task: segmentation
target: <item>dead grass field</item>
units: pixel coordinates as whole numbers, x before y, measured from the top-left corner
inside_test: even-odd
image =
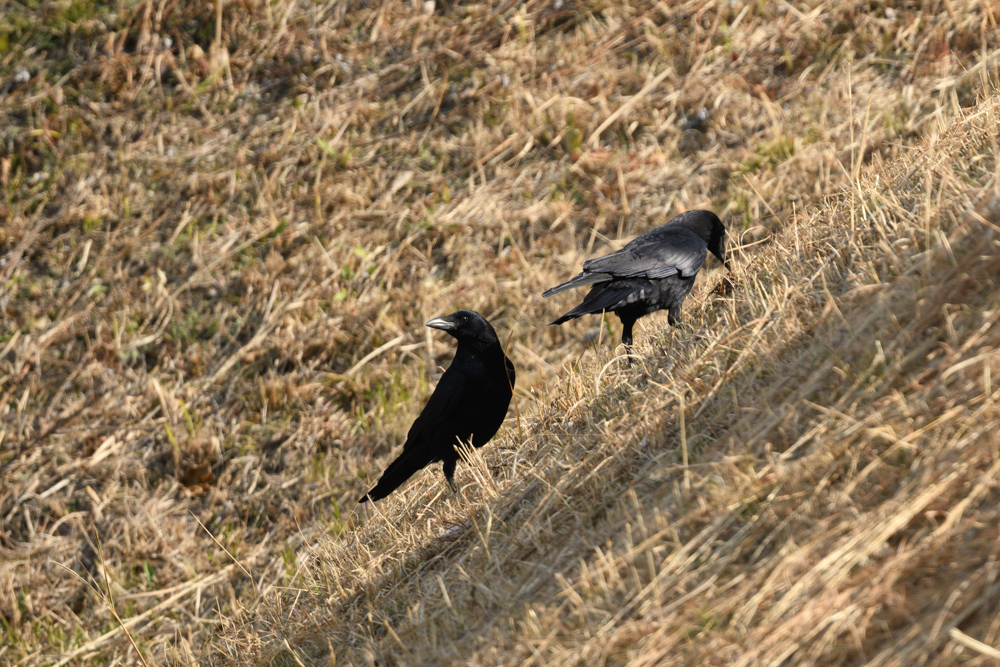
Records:
[[[139,664],[207,664],[795,664],[996,664],[1000,644],[998,395],[1000,170],[1000,3],[975,0],[881,3],[609,2],[439,3],[372,2],[0,0],[0,657],[1,664]],[[725,291],[718,271],[702,276],[672,337],[663,314],[639,322],[640,363],[629,371],[616,358],[617,321],[601,328],[598,318],[545,328],[573,296],[542,300],[540,292],[575,273],[582,261],[696,206],[713,208],[728,224],[734,247],[734,288]],[[463,497],[452,497],[435,467],[375,508],[355,513],[354,500],[392,457],[454,348],[421,324],[463,306],[489,316],[517,365],[519,414],[456,477]]]

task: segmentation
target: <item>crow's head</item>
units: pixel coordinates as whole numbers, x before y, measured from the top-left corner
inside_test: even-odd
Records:
[[[725,245],[725,228],[716,214],[706,210],[691,210],[680,214],[671,220],[668,225],[682,227],[696,234],[705,241],[708,250],[714,255],[729,269],[729,264],[726,258]]]
[[[726,232],[721,220],[713,213],[705,211],[710,218],[711,229],[709,237],[707,241],[707,249],[723,263],[727,270],[730,270],[730,266],[727,258],[726,258],[725,241]]]
[[[426,326],[446,331],[460,342],[467,342],[479,347],[484,347],[495,343],[500,344],[495,331],[488,321],[477,312],[469,310],[461,310],[444,317],[435,318],[426,323]]]

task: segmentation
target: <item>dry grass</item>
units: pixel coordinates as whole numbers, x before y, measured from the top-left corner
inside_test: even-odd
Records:
[[[164,2],[0,4],[0,217],[0,335],[0,661],[11,664],[137,661],[125,628],[149,664],[258,661],[264,664],[489,663],[895,664],[981,662],[998,640],[996,569],[997,372],[997,199],[997,4],[959,0],[865,12],[843,3],[540,3],[451,5],[426,14],[422,3]],[[617,325],[595,330],[596,320],[542,327],[566,303],[537,296],[592,256],[693,206],[714,208],[746,247],[736,252],[736,290],[721,295],[716,273],[702,279],[673,338],[659,316],[640,323],[640,367],[631,372],[613,360]],[[524,438],[512,423],[458,475],[463,500],[450,498],[437,470],[429,471],[367,515],[353,513],[353,500],[390,458],[452,350],[420,325],[457,307],[478,308],[512,339]]]
[[[957,122],[926,151],[859,179],[856,192],[794,219],[753,262],[758,271],[744,276],[733,298],[707,298],[687,313],[694,331],[683,346],[648,350],[644,374],[602,369],[601,360],[568,372],[560,386],[543,389],[522,444],[511,428],[485,460],[494,480],[466,492],[475,502],[414,500],[412,492],[384,503],[381,514],[352,534],[307,550],[294,591],[283,593],[256,610],[267,618],[234,629],[220,648],[238,663],[258,641],[266,664],[326,663],[332,653],[343,663],[592,664],[992,664],[1000,637],[998,498],[1000,392],[990,379],[999,367],[1000,193],[998,189],[999,98],[982,104]],[[692,449],[691,465],[681,466],[681,442]],[[658,333],[653,348],[669,340]]]

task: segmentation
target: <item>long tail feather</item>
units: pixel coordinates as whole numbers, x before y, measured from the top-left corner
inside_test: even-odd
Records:
[[[601,313],[610,309],[636,290],[635,286],[623,285],[617,286],[611,284],[604,286],[598,285],[591,290],[580,304],[551,323],[553,325],[557,325],[584,315]]]
[[[573,288],[592,284],[609,280],[613,277],[609,274],[603,273],[581,273],[568,281],[543,292],[542,296],[546,298],[563,291]]]
[[[387,496],[404,483],[416,472],[428,464],[427,453],[420,450],[422,448],[406,450],[386,468],[375,487],[359,499],[360,504],[370,499],[374,501],[379,500]]]

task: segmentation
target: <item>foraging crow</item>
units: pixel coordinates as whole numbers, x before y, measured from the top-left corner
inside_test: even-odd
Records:
[[[622,343],[631,348],[633,325],[638,318],[661,309],[668,309],[668,321],[672,327],[678,320],[682,303],[692,288],[696,274],[710,251],[729,269],[725,254],[725,230],[719,218],[711,211],[691,210],[680,214],[664,225],[636,238],[619,251],[586,261],[580,275],[543,293],[543,298],[573,287],[594,284],[582,303],[551,323],[557,325],[586,314],[598,314],[608,310],[617,314],[623,324]]]
[[[431,319],[426,326],[443,330],[458,340],[458,349],[450,367],[446,370],[423,410],[410,428],[401,454],[385,470],[375,487],[364,495],[359,502],[384,498],[405,482],[415,472],[436,461],[443,461],[443,472],[453,492],[457,493],[453,478],[459,454],[456,448],[459,440],[481,448],[494,436],[504,419],[511,399],[515,378],[515,369],[504,353],[493,327],[477,312],[462,309],[446,317]]]

